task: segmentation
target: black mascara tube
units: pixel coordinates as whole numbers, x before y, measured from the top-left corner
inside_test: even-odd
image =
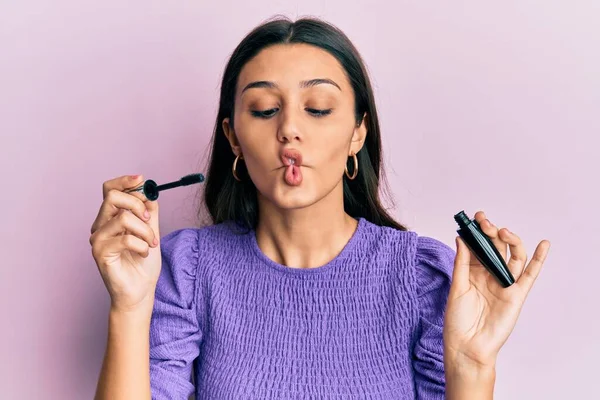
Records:
[[[515,281],[503,258],[491,240],[482,230],[477,221],[471,219],[462,211],[453,216],[460,228],[456,231],[471,251],[480,262],[497,280],[504,288],[511,286]]]

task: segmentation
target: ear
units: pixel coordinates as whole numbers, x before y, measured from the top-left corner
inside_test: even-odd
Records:
[[[233,153],[237,156],[241,154],[241,147],[233,129],[230,124],[230,118],[225,118],[222,123],[222,127],[225,135],[230,144]]]
[[[360,123],[354,129],[350,149],[350,155],[358,153],[362,149],[368,132],[367,127],[368,119],[367,113],[365,113]]]

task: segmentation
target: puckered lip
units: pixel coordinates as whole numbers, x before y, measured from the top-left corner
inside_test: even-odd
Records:
[[[285,166],[293,165],[300,166],[302,165],[302,155],[299,151],[295,149],[288,148],[284,149],[280,152],[280,157],[283,164]]]

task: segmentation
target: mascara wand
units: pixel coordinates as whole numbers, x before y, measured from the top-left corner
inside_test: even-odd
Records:
[[[176,181],[160,185],[157,185],[155,181],[150,179],[145,181],[141,186],[131,189],[124,191],[127,193],[138,192],[142,192],[148,200],[153,201],[157,200],[159,196],[159,192],[165,190],[178,187],[190,185],[203,182],[206,179],[202,173],[196,173],[194,174],[187,175]]]

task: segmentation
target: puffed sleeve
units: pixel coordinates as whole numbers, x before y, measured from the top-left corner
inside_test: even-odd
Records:
[[[197,274],[199,258],[199,234],[197,229],[187,228],[172,232],[161,239],[162,265],[155,293],[154,305],[150,327],[150,376],[152,399],[187,399],[195,391],[191,380],[193,361],[198,357],[202,334],[197,312],[198,292]]]
[[[416,261],[417,298],[420,316],[413,356],[413,363],[415,375],[417,399],[445,399],[445,377],[443,348],[443,331],[444,315],[451,282],[453,266],[456,253],[453,249],[440,241],[426,236],[418,236],[417,242]]]

